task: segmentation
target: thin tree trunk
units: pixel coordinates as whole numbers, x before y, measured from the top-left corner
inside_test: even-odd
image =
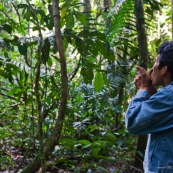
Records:
[[[147,68],[148,60],[149,55],[148,55],[147,38],[145,30],[145,22],[144,13],[143,4],[143,0],[135,0],[135,6],[136,22],[136,26],[138,38],[138,44],[140,60],[140,66],[145,67],[143,68]]]
[[[63,47],[62,36],[60,29],[60,13],[59,0],[53,0],[53,13],[55,30],[55,34],[57,46],[59,52],[61,69],[61,87],[62,89],[61,94],[60,105],[59,110],[58,119],[54,128],[53,134],[52,134],[50,139],[47,145],[46,146],[45,153],[47,154],[51,152],[54,148],[56,144],[57,144],[60,137],[65,117],[66,108],[68,93],[68,80],[67,75],[66,60]]]
[[[144,13],[143,4],[143,0],[135,0],[135,7],[136,21],[136,25],[138,37],[138,44],[140,59],[140,66],[147,68],[148,58],[148,57],[147,38],[145,30],[145,22]],[[145,151],[147,140],[147,136],[145,135],[141,135],[143,136],[138,136],[137,147],[135,158],[135,167],[139,168],[139,169],[143,170],[143,159],[144,159],[141,155],[141,153],[144,157]]]
[[[55,31],[55,34],[57,46],[59,53],[60,58],[61,74],[61,89],[62,87],[61,96],[59,110],[58,114],[58,118],[55,125],[53,132],[49,140],[48,141],[44,146],[45,146],[43,155],[44,159],[48,159],[55,146],[57,145],[60,138],[63,126],[63,124],[65,117],[66,108],[68,92],[68,81],[66,67],[66,60],[63,48],[62,37],[60,29],[60,13],[59,0],[53,0],[53,15]],[[42,159],[40,155],[37,155],[35,159],[21,172],[24,173],[32,173],[37,172],[41,165],[41,159]]]

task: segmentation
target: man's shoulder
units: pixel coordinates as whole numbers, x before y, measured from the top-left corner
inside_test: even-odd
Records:
[[[162,89],[164,89],[168,90],[172,92],[173,92],[173,82],[170,83],[166,86]]]

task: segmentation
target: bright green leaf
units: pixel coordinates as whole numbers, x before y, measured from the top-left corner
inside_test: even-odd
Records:
[[[103,87],[103,82],[104,82],[103,80],[103,76],[101,72],[96,72],[96,74],[94,80],[94,89],[98,92],[100,92],[101,91]]]
[[[92,150],[92,156],[96,158],[99,156],[99,148],[95,147],[93,147]]]

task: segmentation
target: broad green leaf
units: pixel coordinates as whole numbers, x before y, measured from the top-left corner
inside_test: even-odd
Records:
[[[76,46],[78,50],[81,55],[85,56],[87,51],[86,46],[84,41],[78,37],[77,37],[75,41],[76,45]]]
[[[64,8],[62,8],[61,13],[61,18],[64,18],[67,12],[68,11]]]
[[[17,8],[27,8],[29,6],[27,4],[23,4],[21,3],[17,5]]]
[[[93,147],[92,150],[92,156],[96,158],[99,156],[99,148],[95,147]]]
[[[88,129],[91,133],[94,132],[94,131],[99,129],[99,126],[95,125],[91,125],[87,127],[89,128]]]
[[[0,8],[2,11],[3,7],[2,3],[0,3],[0,4]]]
[[[86,15],[80,12],[76,11],[75,10],[76,17],[85,27],[87,24]]]
[[[94,74],[93,73],[93,69],[89,66],[84,66],[83,68],[82,66],[81,73],[82,77],[83,75],[83,79],[85,83],[92,83],[93,78]]]
[[[3,38],[4,41],[6,45],[10,47],[10,45],[12,41],[12,40],[5,38]]]
[[[92,147],[103,148],[105,148],[108,142],[107,141],[103,141],[99,140],[100,141],[96,141],[92,143]]]
[[[87,145],[91,143],[87,140],[79,140],[78,142],[82,144]]]
[[[105,138],[106,140],[112,142],[113,144],[116,140],[115,134],[114,136],[111,132],[109,132],[105,134]]]
[[[27,43],[22,43],[24,44],[18,44],[18,49],[21,55],[27,56],[27,46],[28,48]]]
[[[67,27],[68,29],[72,29],[74,26],[74,18],[72,13],[70,12],[71,13],[66,13],[66,19],[65,17]]]
[[[8,90],[8,94],[7,92],[8,96],[11,96],[15,94],[19,94],[21,91],[21,89],[16,87],[15,87],[9,91]]]
[[[79,139],[78,144],[82,144],[83,148],[86,148],[91,146],[91,145],[90,141],[86,140],[80,140]]]
[[[10,34],[11,34],[12,30],[12,27],[10,25],[6,24],[3,25],[3,30],[4,30]]]
[[[100,92],[101,91],[103,87],[103,82],[104,82],[103,80],[103,76],[101,72],[96,72],[96,74],[94,80],[94,89],[98,92]]]
[[[106,56],[106,55],[105,43],[99,40],[96,40],[96,44],[99,51],[102,55]],[[107,58],[108,57],[106,57],[106,58]]]

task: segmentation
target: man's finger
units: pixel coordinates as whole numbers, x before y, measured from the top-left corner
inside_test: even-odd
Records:
[[[140,71],[142,70],[146,70],[144,68],[140,66],[136,66],[136,69]]]
[[[146,71],[143,67],[137,66],[136,65],[136,69],[137,69],[139,73],[143,74],[147,72]]]

